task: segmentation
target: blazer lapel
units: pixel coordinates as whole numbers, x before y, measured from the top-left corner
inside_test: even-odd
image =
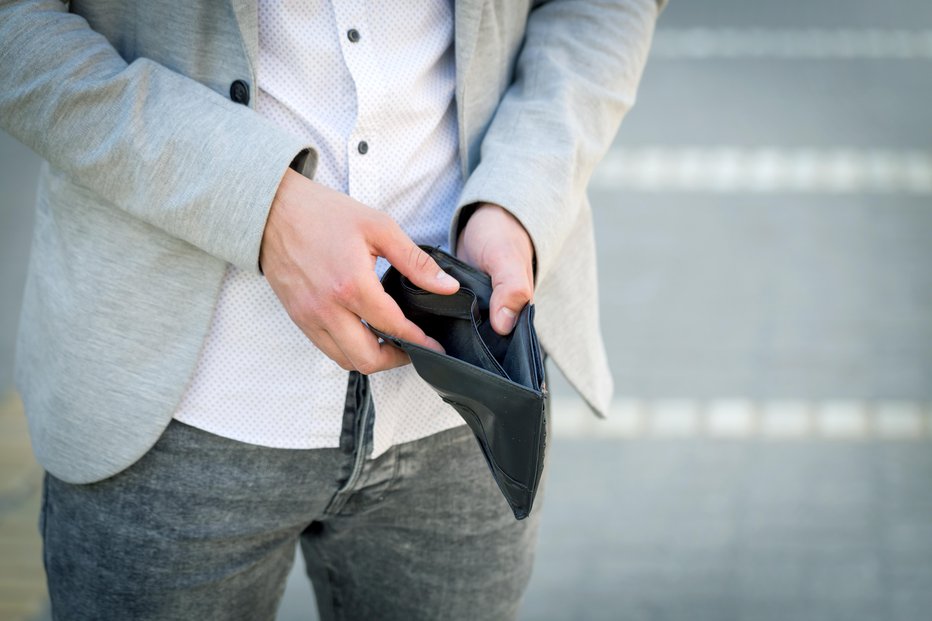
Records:
[[[257,0],[231,0],[232,7],[242,38],[251,72],[255,76],[258,54],[258,9]]]
[[[454,38],[456,75],[455,84],[455,95],[457,108],[461,170],[464,179],[468,176],[469,170],[466,88],[466,83],[478,36],[480,22],[485,0],[455,0],[454,13]]]
[[[462,86],[463,78],[467,72],[468,66],[473,54],[477,40],[482,8],[485,0],[455,0],[454,20],[455,32],[454,36],[455,46],[455,55],[457,79],[457,88],[458,94]]]

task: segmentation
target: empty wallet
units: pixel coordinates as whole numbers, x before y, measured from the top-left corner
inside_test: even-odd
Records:
[[[438,248],[421,246],[444,270],[460,282],[460,289],[452,295],[438,295],[419,288],[392,266],[380,279],[384,289],[398,304],[406,317],[443,345],[446,353],[442,354],[370,327],[380,338],[404,350],[409,356],[417,373],[463,418],[474,434],[494,479],[518,520],[527,517],[532,507],[544,465],[548,401],[540,348],[533,324],[534,308],[530,303],[519,313],[512,334],[502,336],[493,331],[489,318],[489,304],[492,291],[491,277]]]

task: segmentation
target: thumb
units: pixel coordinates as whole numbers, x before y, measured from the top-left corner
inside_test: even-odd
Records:
[[[441,269],[434,259],[412,241],[393,220],[390,225],[383,231],[383,235],[379,242],[377,249],[395,268],[420,288],[437,294],[448,295],[456,292],[459,288],[459,282]]]
[[[514,327],[519,313],[530,301],[533,295],[533,287],[529,275],[523,272],[515,263],[490,274],[493,281],[493,291],[490,302],[490,319],[493,329],[499,334],[504,336],[510,333]]]

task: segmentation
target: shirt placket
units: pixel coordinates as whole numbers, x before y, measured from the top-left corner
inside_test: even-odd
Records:
[[[380,176],[380,163],[385,155],[380,139],[381,135],[379,119],[384,100],[384,88],[382,75],[378,63],[378,50],[368,23],[366,1],[342,1],[333,3],[341,48],[346,66],[353,80],[356,98],[356,117],[353,128],[346,141],[347,182],[350,196],[372,208],[381,208]]]
[[[341,1],[332,3],[344,61],[354,83],[356,98],[356,120],[346,142],[347,184],[349,195],[366,205],[378,209],[385,209],[381,187],[381,178],[384,173],[387,154],[380,139],[384,136],[381,123],[385,117],[387,89],[384,80],[384,71],[379,64],[379,54],[386,51],[379,50],[367,19],[367,7],[364,1],[347,2]],[[375,417],[373,423],[373,449],[377,455],[393,443],[397,420],[386,412],[379,416],[378,404],[375,402]]]

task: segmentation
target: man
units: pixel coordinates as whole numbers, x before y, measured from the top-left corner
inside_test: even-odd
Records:
[[[18,345],[17,374],[37,457],[47,471],[41,524],[55,618],[272,619],[299,539],[323,619],[493,619],[514,617],[529,577],[539,512],[517,523],[497,491],[467,427],[415,375],[402,352],[379,342],[360,321],[433,348],[440,346],[405,318],[377,282],[388,260],[422,288],[446,295],[458,287],[414,243],[441,244],[493,276],[491,323],[503,335],[533,294],[542,346],[597,413],[605,413],[612,385],[598,329],[593,240],[584,186],[634,98],[658,8],[653,0],[549,2],[313,2],[97,2],[14,1],[0,4],[0,123],[46,159],[38,191],[36,227]]]

